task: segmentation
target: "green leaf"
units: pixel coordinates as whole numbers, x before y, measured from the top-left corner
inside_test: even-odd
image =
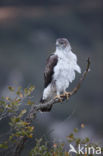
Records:
[[[78,131],[78,129],[76,128],[74,128],[74,132],[77,133]]]
[[[28,100],[27,104],[29,105],[33,105],[35,103],[33,102],[29,100]]]
[[[0,148],[4,148],[7,149],[8,147],[8,145],[6,144],[0,144]]]
[[[33,86],[28,87],[30,88],[25,88],[24,91],[24,95],[27,96],[28,96],[34,91],[35,87]]]
[[[21,111],[19,115],[20,118],[28,111],[25,109]]]
[[[12,93],[14,90],[14,88],[10,86],[8,86],[8,88]]]
[[[77,137],[76,142],[77,145],[80,144],[81,140],[82,139],[78,138]]]
[[[73,139],[74,138],[74,134],[72,132],[68,137],[71,139]]]

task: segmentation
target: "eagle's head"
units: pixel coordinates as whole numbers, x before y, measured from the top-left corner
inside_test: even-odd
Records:
[[[58,48],[64,50],[67,48],[70,49],[68,48],[72,49],[71,48],[69,41],[65,38],[58,38],[56,41],[56,48]]]

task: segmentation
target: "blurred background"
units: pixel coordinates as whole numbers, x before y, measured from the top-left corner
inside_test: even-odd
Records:
[[[43,73],[47,57],[55,50],[55,39],[62,37],[68,38],[71,44],[73,52],[77,55],[78,59],[78,63],[81,67],[83,72],[85,70],[87,57],[90,57],[91,61],[91,70],[86,78],[77,94],[73,96],[70,100],[61,104],[55,105],[50,113],[38,113],[36,121],[34,121],[35,129],[35,136],[39,138],[41,137],[48,138],[54,141],[64,141],[66,136],[75,128],[80,127],[81,123],[85,123],[85,128],[80,134],[81,138],[87,136],[94,140],[99,141],[103,139],[103,65],[103,37],[102,33],[103,4],[103,0],[80,0],[76,1],[72,0],[44,0],[46,1],[38,0],[0,0],[0,96],[8,95],[7,85],[14,85],[16,81],[18,86],[28,87],[32,83],[36,88],[34,94],[34,100],[37,105],[42,95],[43,87]],[[70,86],[69,91],[76,85],[80,76],[81,75],[77,74],[77,78]],[[31,146],[33,141],[28,144]]]

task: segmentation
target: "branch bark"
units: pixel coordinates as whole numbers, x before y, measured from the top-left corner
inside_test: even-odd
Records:
[[[50,106],[54,106],[53,105],[58,103],[61,101],[58,99],[54,99],[50,100],[50,101],[43,104],[34,105],[31,109],[27,116],[25,120],[31,124],[32,124],[32,122],[36,116],[37,112],[41,110],[42,109],[46,108],[50,108]],[[69,100],[70,97],[76,93],[79,89],[83,81],[86,77],[87,73],[89,72],[90,64],[90,60],[89,57],[87,61],[87,65],[86,69],[82,75],[78,83],[74,89],[70,92],[68,100]],[[23,136],[18,142],[18,143],[14,151],[14,152],[13,156],[20,156],[20,154],[22,151],[24,147],[25,142],[29,139],[25,136]],[[66,96],[62,96],[61,95],[62,101],[65,101],[67,99]]]

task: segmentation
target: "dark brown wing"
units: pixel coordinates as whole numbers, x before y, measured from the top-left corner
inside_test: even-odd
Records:
[[[53,74],[54,72],[54,68],[56,65],[58,60],[58,56],[54,54],[52,54],[52,56],[51,54],[47,60],[47,62],[44,73],[44,86],[45,88],[51,83]]]

